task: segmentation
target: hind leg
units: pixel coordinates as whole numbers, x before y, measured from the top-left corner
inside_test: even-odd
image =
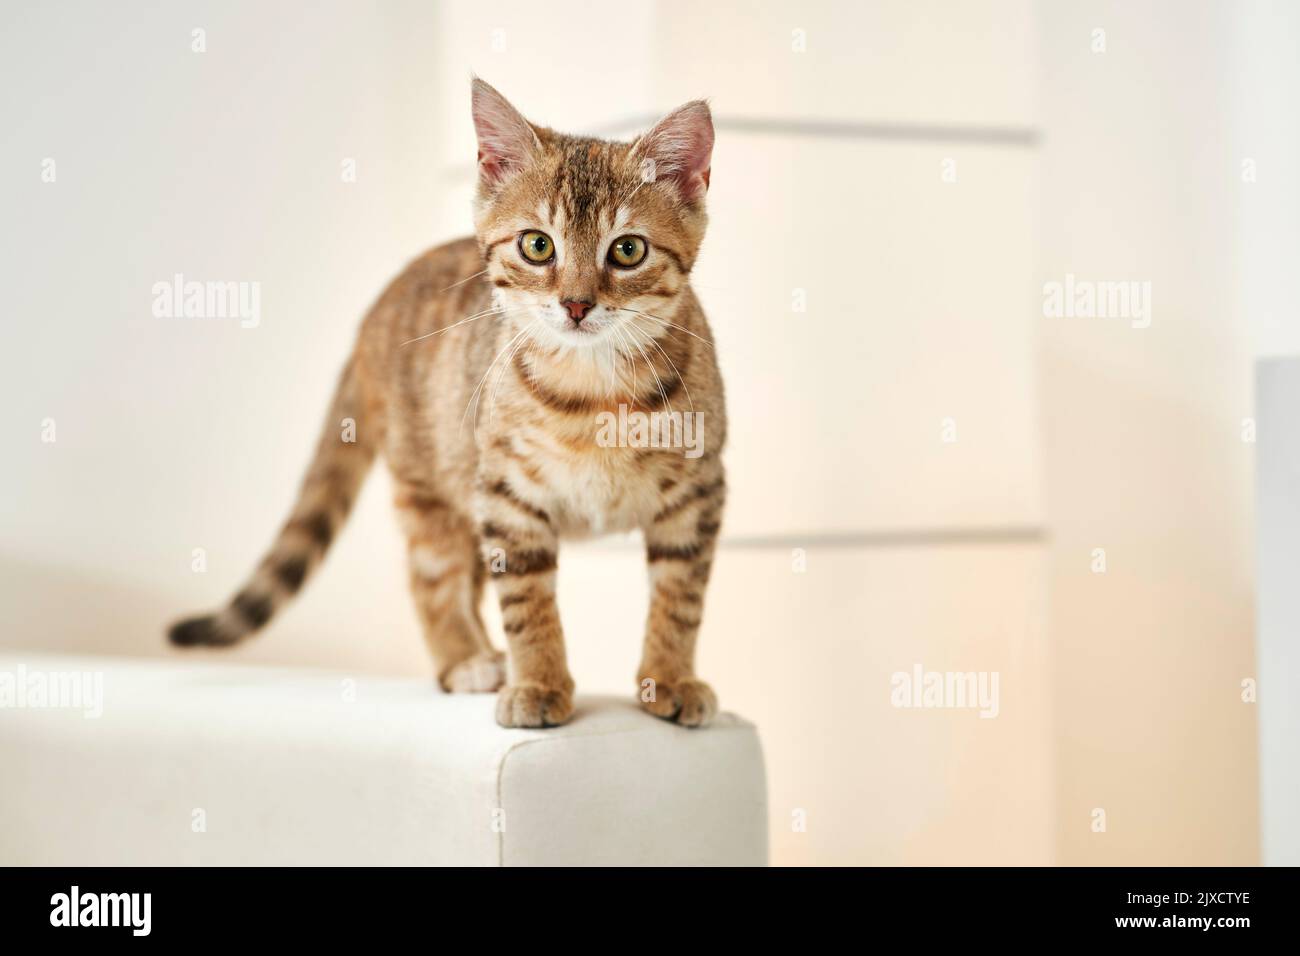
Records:
[[[455,692],[493,692],[505,681],[504,656],[491,646],[478,611],[485,576],[472,523],[438,497],[414,485],[399,483],[395,504],[407,538],[411,589],[426,641],[435,662],[439,682],[444,689]]]

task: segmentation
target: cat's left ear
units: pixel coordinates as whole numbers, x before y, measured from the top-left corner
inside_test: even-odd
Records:
[[[709,186],[714,132],[710,110],[705,100],[698,100],[687,103],[670,113],[634,144],[634,155],[641,164],[643,179],[672,183],[683,201],[694,202],[702,199]]]

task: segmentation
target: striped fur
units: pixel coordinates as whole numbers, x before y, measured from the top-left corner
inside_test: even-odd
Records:
[[[712,137],[706,106],[690,103],[630,145],[566,136],[530,124],[490,87],[475,81],[473,107],[481,145],[474,237],[437,248],[411,263],[371,308],[338,388],[316,453],[290,517],[256,572],[222,611],[176,624],[170,639],[182,646],[234,644],[259,629],[304,585],[339,532],[372,459],[381,452],[394,477],[396,513],[407,540],[412,595],[441,683],[448,690],[500,690],[496,718],[506,727],[562,724],[571,715],[573,687],[555,595],[561,538],[641,529],[652,591],[638,681],[641,703],[652,713],[693,727],[707,723],[716,711],[716,698],[694,672],[694,652],[727,488],[720,456],[726,437],[725,409],[710,329],[688,282],[705,229],[704,195]],[[636,442],[610,444],[600,439],[599,421],[620,412],[698,414],[705,430],[698,454]],[[509,659],[493,648],[479,614],[484,587],[490,578],[499,599]],[[650,251],[634,269],[605,261],[611,241],[624,233],[643,237]],[[554,260],[541,265],[523,258],[518,237],[526,230],[541,230],[554,239]],[[596,303],[580,328],[574,327],[561,301]],[[341,442],[339,422],[356,421],[356,442]]]

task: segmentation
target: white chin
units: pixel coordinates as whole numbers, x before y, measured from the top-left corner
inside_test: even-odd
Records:
[[[556,328],[552,326],[549,330],[555,342],[564,346],[580,348],[590,347],[603,339],[604,335],[604,328],[591,328],[566,326],[562,328]]]

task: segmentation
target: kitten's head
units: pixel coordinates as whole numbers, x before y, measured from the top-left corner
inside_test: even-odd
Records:
[[[713,129],[708,105],[698,100],[680,107],[631,144],[564,135],[530,123],[491,86],[475,78],[472,93],[473,116],[478,138],[478,184],[475,205],[476,231],[503,316],[539,342],[559,348],[582,348],[610,340],[626,322],[644,324],[647,316],[671,317],[698,253],[706,222],[704,199],[709,183]]]

